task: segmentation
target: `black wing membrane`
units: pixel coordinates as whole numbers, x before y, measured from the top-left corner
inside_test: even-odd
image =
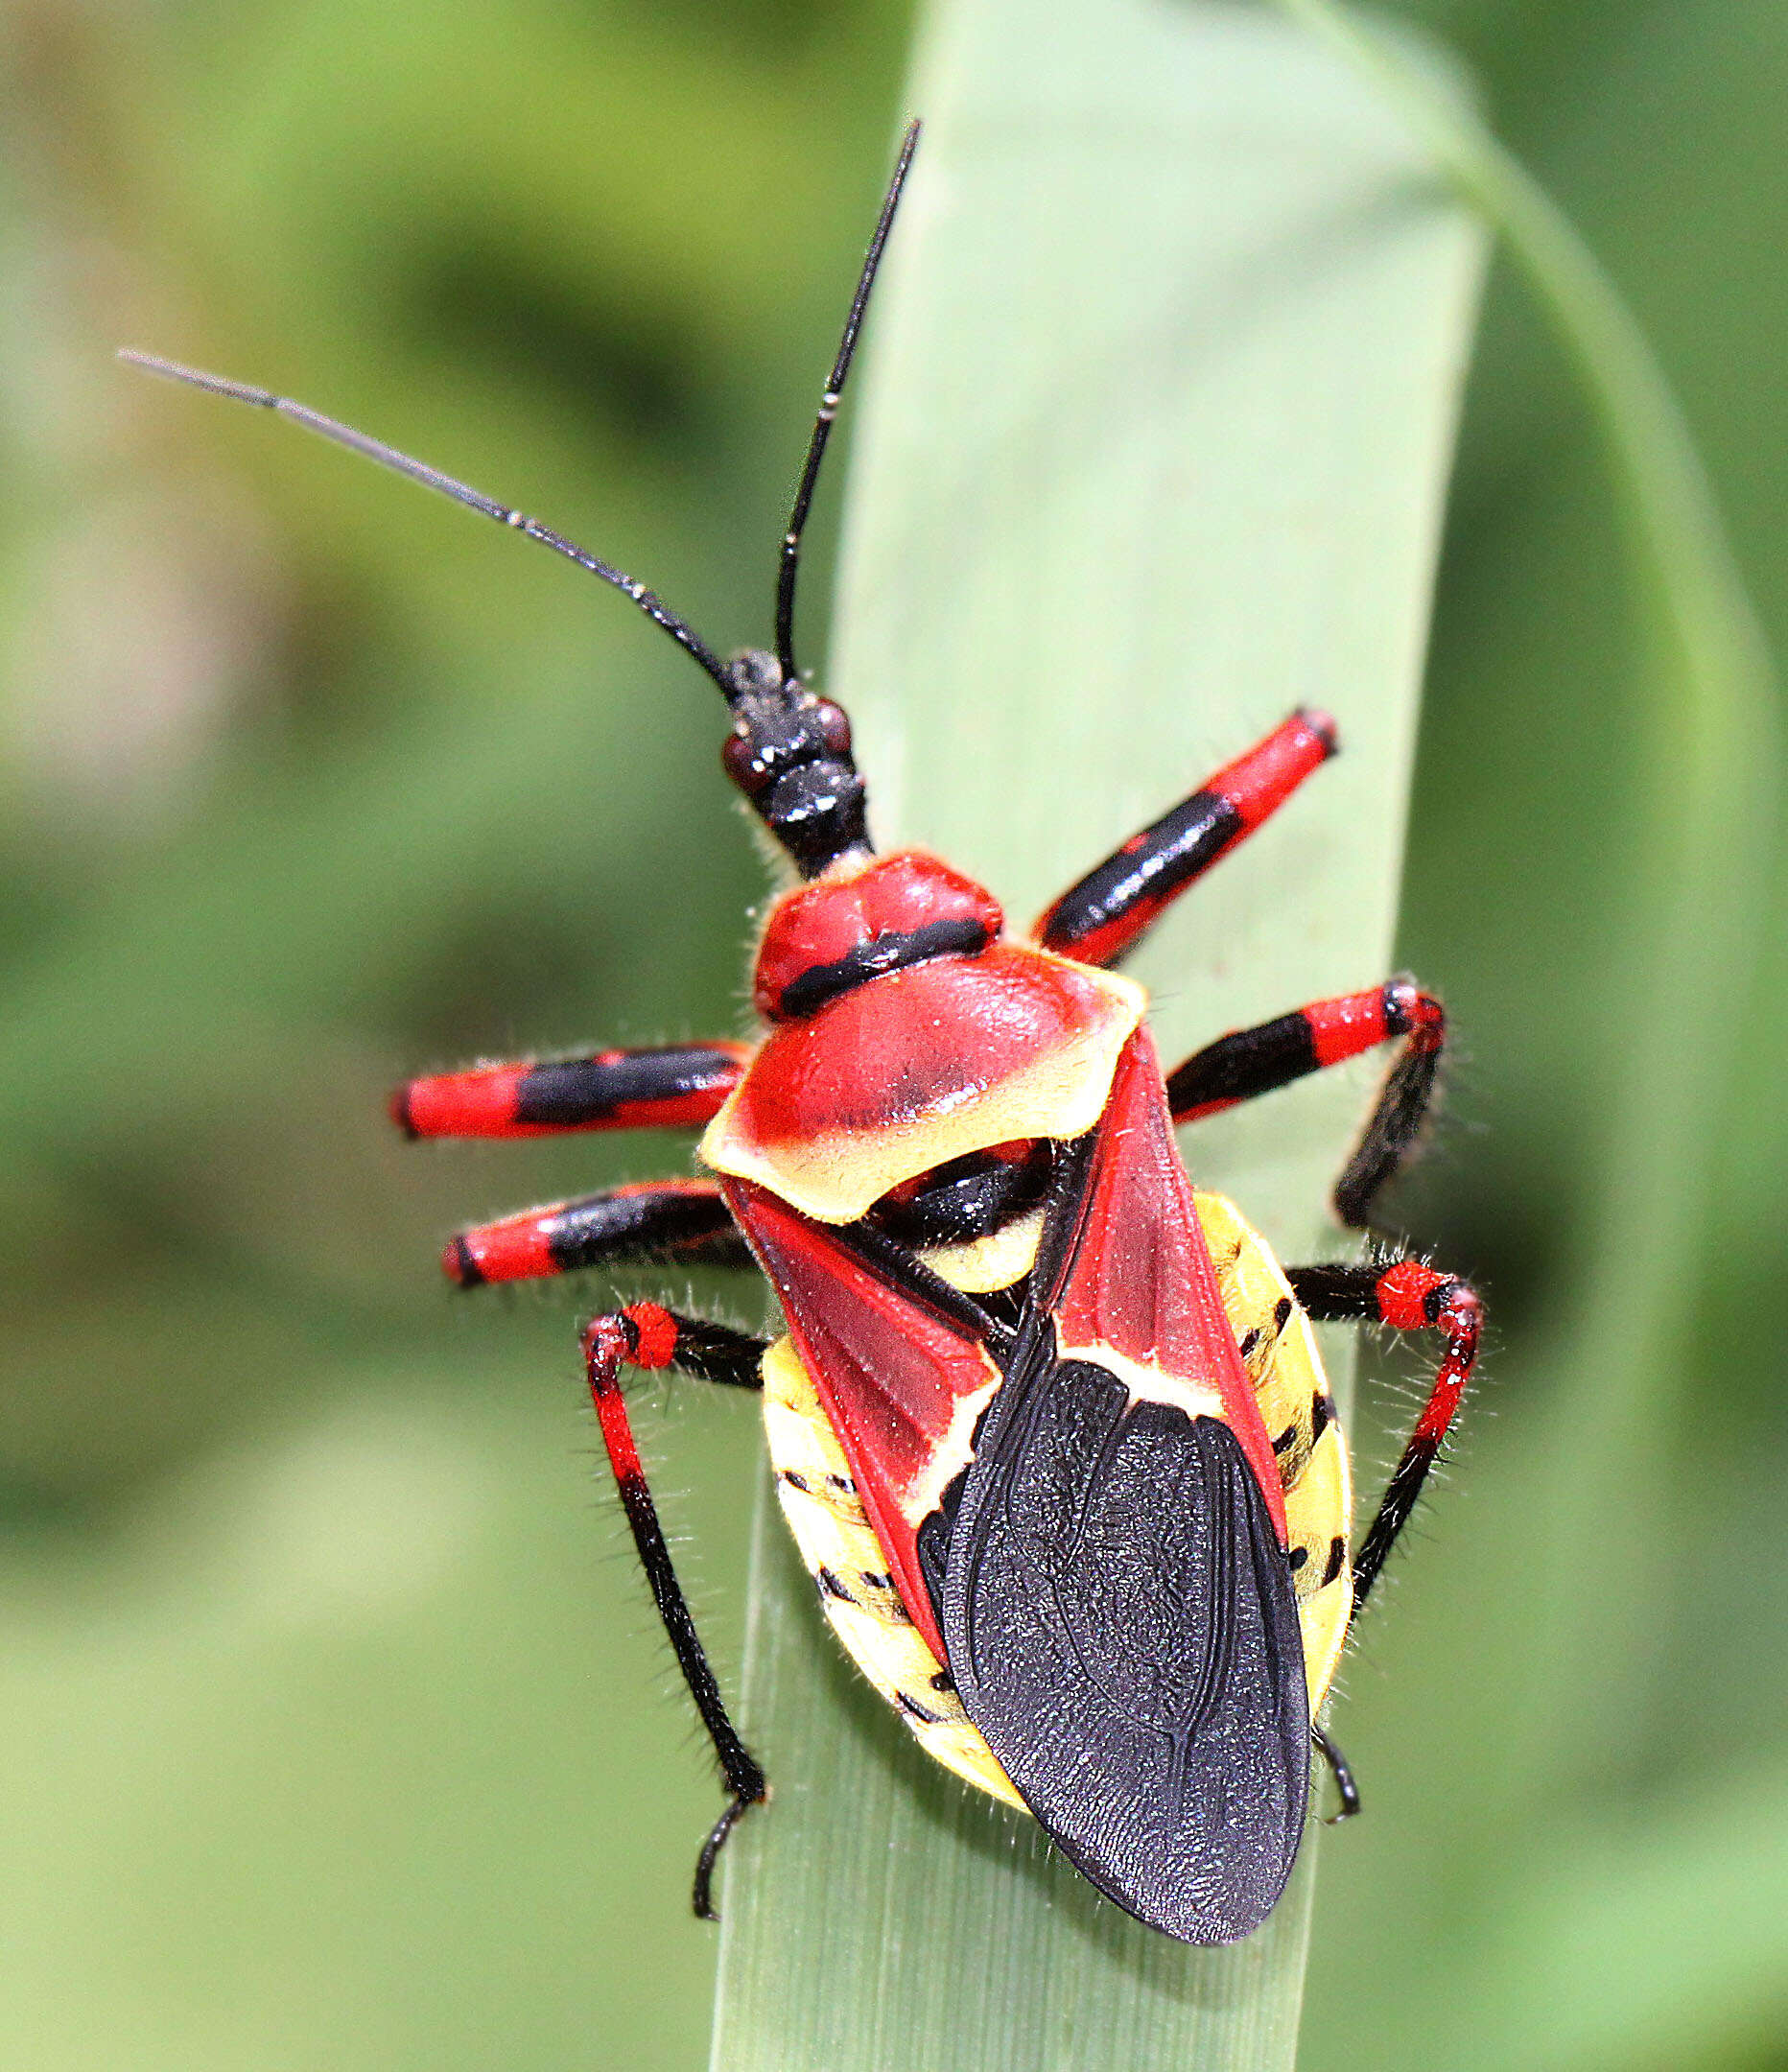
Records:
[[[1130,1395],[1120,1378],[1094,1361],[1055,1357],[1050,1328],[1041,1318],[989,1412],[952,1528],[944,1575],[943,1630],[951,1669],[970,1716],[1042,1825],[1099,1890],[1143,1922],[1200,1945],[1239,1940],[1262,1923],[1286,1883],[1304,1825],[1308,1779],[1309,1722],[1299,1628],[1289,1574],[1259,1485],[1234,1434],[1222,1421]]]

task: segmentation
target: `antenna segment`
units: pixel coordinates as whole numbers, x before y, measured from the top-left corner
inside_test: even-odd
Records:
[[[733,704],[739,692],[727,669],[686,622],[669,608],[650,589],[526,513],[504,505],[437,469],[290,398],[134,350],[120,350],[118,358],[150,373],[282,415],[304,428],[418,483],[553,550],[619,590],[689,653]]]
[[[902,148],[866,256],[813,429],[781,552],[775,624],[776,652],[785,684],[797,680],[793,648],[793,608],[800,543],[812,501],[820,466],[849,372],[873,285],[923,127],[916,118],[906,128]]]

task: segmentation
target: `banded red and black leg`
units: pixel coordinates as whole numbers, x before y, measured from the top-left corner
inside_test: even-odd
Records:
[[[390,1105],[393,1118],[410,1138],[526,1138],[565,1132],[704,1125],[716,1114],[741,1076],[750,1049],[740,1043],[716,1042],[640,1049],[607,1049],[585,1057],[555,1061],[497,1064],[411,1080],[394,1093]]]
[[[1372,1321],[1399,1330],[1436,1330],[1444,1335],[1445,1351],[1427,1400],[1398,1462],[1353,1564],[1354,1613],[1363,1604],[1410,1515],[1455,1416],[1476,1361],[1481,1327],[1481,1300],[1468,1283],[1409,1258],[1391,1264],[1322,1265],[1289,1269],[1287,1277],[1297,1301],[1315,1321]]]
[[[441,1257],[443,1271],[460,1287],[551,1277],[590,1267],[638,1263],[749,1267],[754,1262],[714,1182],[692,1178],[624,1185],[581,1198],[533,1209],[460,1232],[447,1242]]]
[[[1224,1035],[1184,1062],[1166,1079],[1169,1100],[1176,1124],[1195,1121],[1399,1038],[1405,1040],[1333,1192],[1334,1207],[1344,1225],[1365,1227],[1373,1199],[1402,1163],[1417,1140],[1430,1104],[1445,1042],[1446,1017],[1439,1001],[1400,978],[1373,989],[1316,1002],[1257,1026]]]
[[[1056,901],[1033,925],[1031,937],[1046,949],[1095,965],[1113,966],[1131,951],[1168,905],[1281,806],[1300,784],[1337,750],[1336,728],[1328,715],[1299,709],[1247,752],[1222,768],[1159,820],[1137,834]]]
[[[697,1918],[716,1919],[710,1891],[719,1849],[743,1813],[767,1797],[767,1778],[733,1726],[678,1580],[634,1440],[620,1383],[623,1369],[660,1370],[670,1367],[720,1385],[759,1389],[765,1340],[644,1302],[595,1318],[582,1333],[588,1378],[608,1458],[631,1533],[661,1619],[720,1769],[729,1801],[701,1846],[691,1895]]]

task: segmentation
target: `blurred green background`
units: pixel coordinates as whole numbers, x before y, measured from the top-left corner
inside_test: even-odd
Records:
[[[595,1288],[450,1303],[431,1260],[455,1222],[677,1165],[662,1141],[404,1149],[381,1124],[384,1091],[408,1070],[597,1039],[640,1043],[740,1026],[743,915],[764,881],[717,768],[713,696],[657,634],[546,557],[290,432],[117,370],[109,348],[134,342],[297,393],[537,511],[657,585],[718,645],[763,637],[786,496],[901,109],[908,11],[886,0],[363,8],[42,3],[6,7],[0,245],[0,643],[5,687],[0,1106],[7,1299],[0,1420],[0,2062],[38,2068],[694,2066],[704,2059],[713,1939],[684,1914],[691,1847],[714,1810],[712,1781],[595,1459],[572,1333]],[[1469,1435],[1350,1671],[1335,1723],[1370,1793],[1370,1817],[1325,1847],[1303,2064],[1788,2067],[1788,1480],[1776,1412],[1788,1346],[1779,927],[1724,1007],[1743,1034],[1706,1210],[1680,1259],[1696,1328],[1635,1389],[1656,1444],[1617,1553],[1546,1566],[1543,1506],[1633,1457],[1572,1421],[1564,1341],[1588,1307],[1609,1084],[1647,1002],[1628,909],[1649,833],[1626,804],[1642,654],[1592,435],[1553,349],[1499,271],[1474,376],[1445,558],[1406,889],[1401,959],[1445,993],[1462,1038],[1444,1123],[1396,1214],[1488,1291],[1494,1331]],[[1682,392],[1777,648],[1788,626],[1782,539],[1788,18],[1777,5],[1434,4],[1404,11],[1464,53],[1500,131],[1564,201],[1639,310]],[[647,1386],[640,1418],[723,1676],[735,1665],[754,1410]],[[1394,1349],[1364,1458],[1383,1460],[1422,1367]],[[823,652],[825,529],[805,595],[808,653]]]

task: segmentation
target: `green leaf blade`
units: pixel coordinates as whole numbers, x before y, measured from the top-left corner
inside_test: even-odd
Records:
[[[1334,710],[1349,752],[1161,929],[1133,965],[1155,994],[1155,1033],[1168,1062],[1218,1032],[1384,977],[1391,953],[1408,773],[1439,519],[1482,259],[1481,236],[1437,191],[1420,155],[1350,71],[1271,18],[1225,7],[1084,6],[1047,18],[997,0],[971,0],[935,16],[911,100],[929,130],[871,324],[829,684],[853,711],[882,846],[920,841],[985,879],[1021,927],[1066,883],[1302,702]],[[971,1795],[923,1758],[818,1628],[809,1585],[767,1500],[760,1507],[742,1717],[777,1792],[730,1847],[714,2059],[718,2067],[1016,2066],[1289,2065],[1295,2050],[1313,1847],[1268,1928],[1233,1951],[1191,1952],[1126,1919],[1047,1849],[1036,1828]],[[1336,1252],[1324,1203],[1365,1096],[1359,1076],[1330,1076],[1201,1130],[1187,1147],[1196,1179],[1234,1191],[1285,1258]]]

